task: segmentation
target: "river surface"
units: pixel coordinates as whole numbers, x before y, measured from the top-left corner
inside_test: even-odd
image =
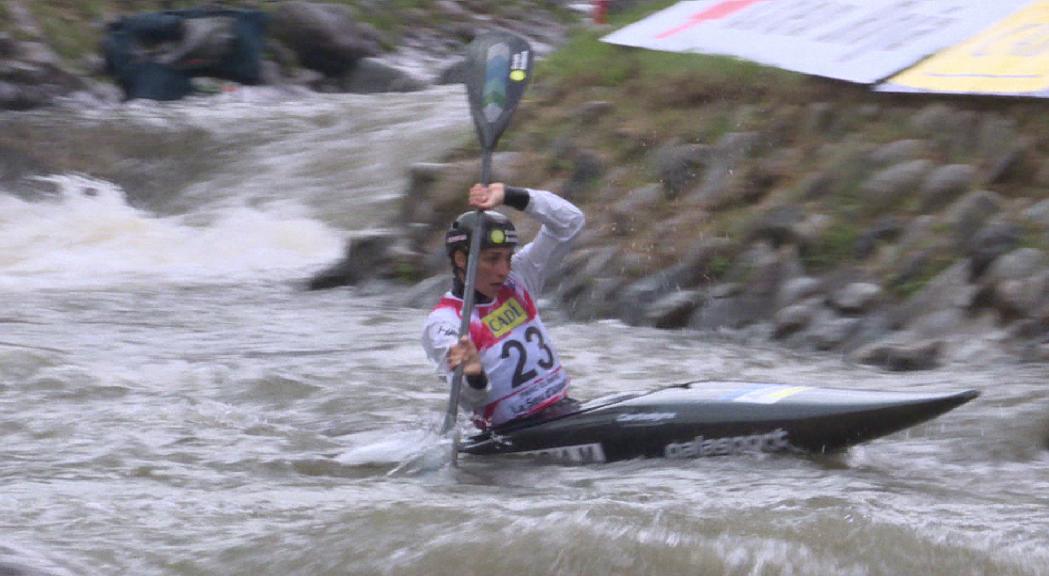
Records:
[[[448,396],[419,349],[419,332],[428,302],[404,308],[403,289],[379,287],[303,292],[302,280],[337,259],[350,235],[386,221],[405,185],[405,168],[412,162],[436,159],[448,140],[471,137],[462,90],[445,87],[414,95],[288,97],[258,89],[169,104],[141,103],[81,111],[55,110],[4,117],[4,121],[52,132],[95,123],[142,134],[201,131],[222,144],[226,161],[159,199],[85,174],[46,174],[47,195],[0,191],[0,574],[103,575],[780,575],[1049,575],[1049,454],[1046,450],[1049,366],[1016,364],[975,340],[970,352],[935,371],[892,375],[849,363],[840,357],[799,354],[737,336],[636,329],[614,322],[572,323],[551,306],[547,317],[580,398],[703,378],[914,391],[982,390],[981,398],[922,426],[825,458],[760,455],[567,466],[512,459],[464,457],[458,470],[447,466],[447,444],[436,435]]]

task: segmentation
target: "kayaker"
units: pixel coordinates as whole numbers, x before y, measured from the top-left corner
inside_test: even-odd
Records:
[[[478,219],[477,210],[461,214],[449,227],[444,240],[453,271],[453,288],[444,295],[425,321],[422,342],[428,357],[436,364],[438,372],[451,384],[454,371],[461,363],[464,368],[464,379],[460,397],[460,404],[472,411],[474,422],[481,429],[498,426],[515,419],[533,416],[553,407],[567,404],[568,376],[564,370],[552,338],[539,316],[537,300],[549,273],[554,270],[584,226],[585,216],[575,205],[548,191],[508,187],[500,182],[487,186],[476,184],[469,190],[469,206],[483,211],[486,232],[482,240],[475,282],[475,302],[468,335],[458,340],[470,240]],[[492,210],[502,204],[530,215],[542,225],[535,239],[518,250],[518,235],[509,217]]]

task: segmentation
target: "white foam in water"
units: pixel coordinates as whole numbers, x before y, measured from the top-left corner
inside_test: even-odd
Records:
[[[0,192],[0,288],[39,287],[90,287],[145,281],[227,281],[260,278],[300,277],[304,271],[335,261],[342,255],[345,235],[304,214],[305,210],[286,203],[257,207],[237,206],[212,215],[203,224],[191,223],[195,215],[160,217],[127,205],[123,190],[109,182],[76,175],[60,175],[41,179],[53,183],[59,192],[54,200],[28,201]]]
[[[360,433],[347,437],[354,445],[335,458],[338,463],[348,466],[379,465],[389,464],[396,467],[390,472],[428,470],[440,468],[448,462],[449,440],[429,430],[412,430],[395,433],[392,437],[388,430],[378,430]]]

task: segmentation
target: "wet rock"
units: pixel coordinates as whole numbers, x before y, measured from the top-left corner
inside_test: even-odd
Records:
[[[986,224],[988,219],[1000,212],[1004,201],[999,195],[993,192],[982,190],[977,190],[967,194],[950,206],[945,214],[945,222],[953,231],[955,246],[962,250],[969,250],[974,237],[981,228]]]
[[[703,306],[697,308],[690,319],[688,327],[699,330],[716,330],[724,328],[738,329],[754,322],[761,318],[760,314],[755,314],[754,298],[741,295],[728,295],[711,293]]]
[[[909,371],[933,369],[938,366],[944,343],[940,340],[923,340],[907,334],[897,334],[879,342],[872,343],[861,347],[851,354],[855,361],[865,364],[874,365],[893,371]]]
[[[932,171],[926,178],[919,191],[922,209],[927,211],[940,209],[971,189],[976,177],[976,169],[968,164],[952,164],[939,167]]]
[[[674,329],[686,327],[694,310],[703,302],[704,296],[700,291],[692,290],[685,290],[672,293],[665,296],[647,306],[644,315],[644,323],[662,329]]]
[[[1019,138],[1015,120],[996,113],[989,113],[981,116],[977,130],[977,145],[980,155],[984,157],[999,157],[1003,152],[1012,150]]]
[[[827,302],[841,313],[854,315],[866,313],[878,305],[884,295],[881,287],[875,284],[863,282],[854,282],[832,293]]]
[[[651,219],[650,210],[664,200],[664,194],[662,188],[659,184],[650,184],[631,190],[612,206],[610,214],[615,233],[620,236],[629,235],[635,232],[638,227],[645,226]]]
[[[1022,180],[1027,175],[1024,169],[1030,146],[1022,143],[1012,143],[1002,150],[996,152],[988,164],[985,182],[992,185],[1012,182]]]
[[[1028,278],[1003,281],[994,287],[994,303],[995,307],[1003,318],[1015,319],[1028,317],[1035,313],[1046,301],[1049,294],[1049,272],[1043,270],[1034,274]]]
[[[269,28],[271,35],[295,53],[303,66],[334,77],[350,72],[356,62],[362,58],[378,56],[382,52],[379,41],[380,35],[372,27],[356,22],[348,6],[297,1],[281,2],[272,15]]]
[[[785,338],[807,327],[817,316],[822,307],[821,298],[811,298],[803,302],[787,306],[781,309],[775,314],[774,323],[773,337],[779,339]]]
[[[808,105],[806,112],[805,123],[805,131],[811,134],[818,135],[825,134],[832,130],[835,118],[835,112],[832,104],[825,102],[815,102]]]
[[[1042,251],[1032,248],[1020,248],[998,258],[990,267],[982,280],[983,287],[991,293],[992,304],[1002,317],[1009,320],[1029,316],[1041,307],[1049,298],[1049,271],[1046,267],[1047,257]]]
[[[617,308],[619,317],[626,323],[630,325],[641,325],[645,323],[647,303],[658,301],[672,292],[677,292],[682,288],[679,283],[678,270],[670,268],[658,272],[650,276],[638,280],[626,286],[619,295]]]
[[[834,179],[827,172],[816,172],[804,176],[798,185],[798,189],[806,200],[814,200],[826,196],[833,188]]]
[[[1043,229],[1049,229],[1049,199],[1038,202],[1023,211],[1023,216],[1030,221],[1036,224]]]
[[[986,224],[976,234],[971,237],[967,251],[971,264],[970,269],[973,280],[979,278],[998,257],[1009,252],[1017,246],[1022,235],[1022,231],[1013,223],[997,221]]]
[[[976,297],[977,287],[969,283],[970,274],[968,262],[963,260],[952,265],[933,278],[920,290],[895,307],[890,313],[892,325],[899,327],[910,327],[911,323],[924,316],[942,311],[965,310],[972,306]]]
[[[426,83],[406,72],[374,58],[361,58],[354,63],[351,69],[340,81],[340,87],[344,92],[357,93],[412,92],[421,90],[426,87]]]
[[[739,191],[731,185],[735,174],[745,160],[760,143],[760,134],[753,132],[726,133],[712,151],[700,185],[688,194],[707,209],[717,209],[738,201],[737,195]]]
[[[351,239],[347,247],[347,254],[343,259],[334,265],[316,274],[308,281],[307,288],[312,291],[356,284],[364,280],[382,277],[391,277],[398,272],[393,264],[397,253],[396,244],[404,235],[391,231],[366,234]]]
[[[879,209],[886,209],[894,206],[908,197],[919,187],[921,183],[933,168],[933,164],[927,160],[914,160],[886,168],[876,173],[861,185],[860,192],[869,199],[871,204]]]
[[[435,80],[436,84],[441,85],[460,84],[465,82],[466,74],[466,63],[465,59],[459,59],[440,70]]]
[[[933,339],[941,339],[955,335],[963,330],[969,317],[962,307],[955,307],[926,313],[910,319],[906,326],[907,330],[922,338]]]
[[[775,250],[762,242],[751,247],[737,258],[737,263],[726,275],[726,282],[713,287],[709,292],[709,297],[704,306],[697,309],[689,323],[690,327],[703,330],[726,328],[738,328],[762,321],[771,321],[776,307],[776,298],[783,283],[802,274],[802,269],[795,247],[785,247]]]
[[[758,217],[747,234],[748,241],[755,241],[764,240],[776,247],[786,244],[801,244],[797,228],[805,219],[805,213],[802,207],[793,205],[775,207],[767,211]]]
[[[927,153],[927,145],[925,141],[916,139],[905,139],[896,141],[883,145],[870,153],[870,161],[879,167],[883,167],[920,159]]]
[[[782,284],[777,295],[776,302],[778,307],[787,307],[817,295],[822,290],[823,284],[822,280],[806,276],[801,276],[789,279]]]
[[[710,153],[710,147],[696,144],[675,144],[661,146],[653,155],[651,161],[652,167],[669,197],[675,197],[681,193],[701,175],[705,161]]]
[[[683,288],[691,288],[712,283],[718,279],[719,269],[723,262],[730,261],[735,255],[737,248],[733,242],[725,238],[717,237],[703,237],[693,244],[684,254],[678,268],[677,281]]]
[[[933,103],[922,108],[911,117],[910,123],[913,128],[922,134],[933,137],[940,137],[951,132],[956,123],[956,111],[948,105],[941,103]]]
[[[562,188],[561,193],[568,199],[576,200],[596,182],[606,172],[606,164],[600,155],[593,150],[579,149],[572,158],[572,171],[568,181]]]
[[[861,260],[872,256],[875,252],[879,243],[893,241],[899,236],[904,228],[904,223],[899,217],[892,215],[880,217],[869,229],[862,233],[856,242],[854,252],[857,258]]]
[[[585,126],[593,124],[614,111],[615,105],[609,101],[601,100],[599,101],[588,101],[579,106],[573,111],[571,115],[576,121]]]
[[[819,315],[805,335],[805,340],[817,350],[826,351],[840,348],[856,331],[861,326],[861,319],[852,317],[839,317],[824,315]]]
[[[989,268],[983,281],[987,283],[992,283],[1029,278],[1032,274],[1045,268],[1047,258],[1045,253],[1035,248],[1020,248],[1009,252],[997,258]]]
[[[621,317],[616,306],[618,301],[619,295],[624,289],[623,283],[619,278],[605,277],[589,277],[581,275],[566,276],[565,281],[558,288],[558,294],[564,310],[573,318],[579,320],[592,320],[602,318]]]

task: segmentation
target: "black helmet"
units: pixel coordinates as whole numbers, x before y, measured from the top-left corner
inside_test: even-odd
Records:
[[[508,247],[513,248],[517,246],[518,240],[516,229],[508,217],[498,212],[492,211],[482,211],[484,230],[484,235],[481,240],[481,248]],[[477,211],[471,211],[462,214],[452,223],[446,233],[445,242],[447,254],[451,257],[458,249],[468,252],[471,239],[477,220]]]

